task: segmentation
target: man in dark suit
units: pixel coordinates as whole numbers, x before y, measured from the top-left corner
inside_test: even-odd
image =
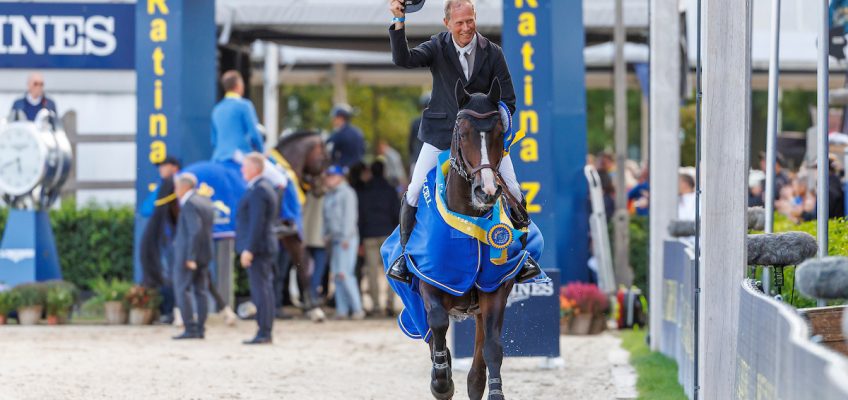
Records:
[[[424,142],[419,154],[400,212],[400,243],[404,248],[414,228],[418,202],[427,173],[436,166],[438,154],[449,148],[459,107],[454,94],[458,80],[468,93],[486,93],[496,78],[501,85],[501,99],[512,114],[515,110],[516,98],[510,74],[501,48],[476,31],[476,10],[472,0],[446,0],[444,22],[447,31],[432,36],[429,40],[410,50],[406,39],[404,2],[400,0],[390,0],[389,8],[393,16],[389,34],[394,65],[408,69],[426,67],[430,69],[433,80],[433,91],[428,107],[424,110],[418,133],[419,139]],[[518,200],[524,197],[517,180],[511,159],[507,153],[503,158],[499,167],[499,173],[511,194]],[[387,274],[391,278],[404,282],[411,282],[405,258],[402,254],[392,265]],[[518,276],[527,276],[537,274],[536,267],[525,265]],[[505,130],[508,124],[509,116],[502,110]]]
[[[245,341],[244,344],[270,344],[272,340],[272,330],[274,315],[273,272],[273,262],[278,251],[278,244],[272,228],[279,214],[277,196],[272,186],[262,175],[264,167],[264,157],[258,153],[251,153],[244,158],[241,170],[244,178],[248,183],[248,188],[238,204],[236,222],[236,250],[239,254],[242,267],[247,269],[252,300],[257,309],[256,317],[259,328],[258,332],[253,339]]]
[[[212,230],[214,215],[214,207],[209,199],[196,193],[197,177],[189,173],[183,173],[175,178],[175,192],[180,204],[180,210],[174,242],[174,261],[175,291],[177,303],[184,322],[185,332],[173,339],[203,339],[205,334],[205,323],[208,312],[208,266],[212,258]],[[194,311],[190,304],[189,291],[193,291],[196,308],[197,318],[194,318]]]

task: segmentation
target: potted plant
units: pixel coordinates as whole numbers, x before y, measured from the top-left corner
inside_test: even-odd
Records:
[[[570,322],[569,333],[574,334],[583,335],[593,333],[598,333],[604,329],[606,321],[605,313],[609,307],[609,301],[606,296],[596,285],[576,282],[566,285],[563,291],[564,297],[573,302],[573,317]]]
[[[4,325],[6,322],[7,315],[16,309],[16,296],[10,291],[0,291],[0,325]]]
[[[570,326],[576,310],[576,305],[574,301],[566,297],[565,292],[564,286],[560,291],[560,328],[561,334],[568,334]]]
[[[127,313],[125,303],[127,294],[132,286],[131,283],[115,279],[108,281],[100,278],[92,282],[91,286],[97,297],[103,302],[105,315],[107,324],[114,325],[120,325],[127,323]]]
[[[17,285],[12,291],[15,297],[15,304],[18,315],[18,320],[21,325],[35,325],[40,321],[44,307],[46,296],[46,289],[43,284],[35,283]]]
[[[129,321],[131,325],[147,325],[151,324],[155,315],[154,311],[158,306],[160,302],[160,297],[157,290],[140,286],[133,286],[126,295],[126,301],[130,307]]]
[[[46,283],[47,288],[46,295],[47,321],[49,325],[56,325],[66,323],[70,314],[71,308],[75,302],[76,298],[76,288],[72,283],[61,281],[53,281]]]

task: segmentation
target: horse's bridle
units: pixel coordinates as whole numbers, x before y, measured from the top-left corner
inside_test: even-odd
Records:
[[[524,222],[529,221],[529,215],[524,205],[517,199],[510,192],[505,182],[499,172],[490,164],[483,164],[476,167],[472,166],[462,154],[460,144],[459,124],[461,119],[471,118],[480,119],[486,119],[497,115],[500,119],[500,111],[496,110],[484,113],[479,113],[473,110],[467,109],[463,109],[458,112],[451,143],[451,156],[449,160],[451,168],[467,182],[472,184],[474,175],[484,169],[490,169],[498,183],[502,188],[502,193],[510,207],[516,214],[516,220]],[[526,239],[526,235],[521,237]]]
[[[490,163],[486,164],[482,164],[476,167],[472,166],[462,154],[460,144],[459,127],[460,120],[466,118],[485,119],[500,115],[498,110],[483,113],[479,113],[473,110],[467,109],[463,109],[458,112],[453,134],[454,136],[451,146],[452,148],[450,162],[451,168],[454,170],[470,184],[473,180],[473,176],[484,169],[488,169],[492,171],[496,178],[500,178],[498,171]]]

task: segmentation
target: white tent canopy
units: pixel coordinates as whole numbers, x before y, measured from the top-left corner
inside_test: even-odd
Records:
[[[332,36],[340,35],[351,36],[384,37],[390,22],[387,0],[217,0],[216,5],[216,20],[219,25],[229,25],[236,29],[270,29],[276,32],[295,35]],[[410,36],[428,36],[443,29],[442,21],[444,14],[442,0],[429,0],[419,12],[407,16]],[[614,0],[583,0],[584,14],[584,24],[587,30],[611,30],[614,22]],[[503,0],[476,0],[479,30],[484,33],[501,32]],[[646,30],[648,25],[648,0],[624,0],[625,23],[628,28]]]

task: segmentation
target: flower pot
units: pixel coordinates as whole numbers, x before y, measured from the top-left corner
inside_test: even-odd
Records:
[[[607,320],[604,314],[601,314],[593,316],[591,327],[589,333],[590,334],[599,334],[605,330],[607,326]]]
[[[119,325],[126,324],[127,320],[127,314],[125,310],[122,302],[114,301],[106,302],[105,301],[104,306],[105,316],[107,324],[112,325]]]
[[[137,308],[131,308],[129,315],[129,325],[151,325],[153,318],[153,310],[149,309]]]
[[[47,324],[52,326],[59,325],[60,323],[60,319],[58,316],[54,315],[48,315],[47,318]]]
[[[561,335],[567,335],[570,333],[570,329],[572,317],[568,316],[569,317],[562,317],[560,320],[560,331]]]
[[[33,306],[25,307],[18,309],[18,320],[21,325],[36,325],[40,320],[42,315],[43,307],[42,305]]]
[[[571,321],[569,329],[570,334],[577,335],[586,335],[590,332],[592,325],[593,316],[589,314],[577,314]]]

